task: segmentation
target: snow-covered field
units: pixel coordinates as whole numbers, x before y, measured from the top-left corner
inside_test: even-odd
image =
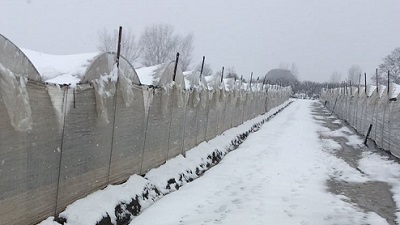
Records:
[[[134,176],[126,184],[117,186],[110,185],[106,190],[97,192],[71,205],[62,214],[68,219],[66,225],[94,224],[103,216],[109,215],[114,223],[116,218],[112,214],[116,203],[128,200],[147,187],[155,186],[163,194],[146,202],[142,200],[143,210],[131,221],[129,225],[154,224],[186,224],[190,225],[205,224],[306,224],[314,225],[335,224],[394,224],[393,221],[399,222],[400,213],[396,205],[400,205],[400,165],[390,157],[375,151],[370,151],[362,145],[363,139],[324,109],[317,101],[297,100],[275,117],[263,125],[260,130],[248,136],[245,142],[225,156],[221,162],[190,183],[182,182],[180,188],[164,188],[172,176],[177,181],[182,170],[193,169],[209,154],[216,149],[226,149],[227,143],[236,135],[249,129],[253,123],[264,119],[269,115],[263,115],[236,128],[229,130],[222,135],[189,151],[186,157],[178,156],[160,167],[149,172],[145,177]],[[368,210],[344,192],[334,193],[330,185],[331,181],[345,184],[362,186],[376,182],[385,182],[395,204],[392,208],[393,222],[378,210]],[[352,151],[357,151],[362,153],[355,166],[337,155],[343,149],[343,143]],[[380,190],[374,190],[370,193],[364,193],[363,201],[370,202],[368,195],[379,195]],[[59,225],[50,218],[40,225]],[[337,129],[332,129],[326,126],[328,119]],[[316,107],[325,114],[315,115]],[[342,138],[344,143],[336,142]]]

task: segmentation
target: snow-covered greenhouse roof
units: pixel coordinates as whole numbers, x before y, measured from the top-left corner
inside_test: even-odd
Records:
[[[37,52],[32,50],[24,49],[19,48],[4,36],[0,35],[0,49],[2,50],[0,54],[0,70],[7,70],[13,74],[23,76],[33,81],[60,84],[69,84],[74,86],[78,83],[86,83],[112,72],[116,57],[116,53],[101,53],[97,52],[71,55],[55,55]],[[121,55],[119,66],[119,73],[131,80],[133,84],[141,84],[136,72],[132,65]]]
[[[42,53],[26,49],[21,49],[25,54],[31,61],[38,71],[41,77],[42,81],[50,83],[61,84],[70,84],[74,85],[80,82],[85,73],[85,72],[89,65],[93,62],[95,58],[99,53],[97,52],[93,53],[89,53],[69,55],[55,55]]]
[[[182,70],[178,64],[175,77],[175,81],[173,82],[173,79],[175,67],[175,61],[170,62],[157,65],[149,67],[144,67],[137,69],[137,73],[142,84],[149,85],[164,87],[170,86],[173,83],[174,83],[184,89],[185,87],[185,83],[184,76]]]

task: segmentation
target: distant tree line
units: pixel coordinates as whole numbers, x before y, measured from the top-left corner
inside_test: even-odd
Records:
[[[388,81],[388,74],[390,81],[400,85],[400,47],[394,49],[391,53],[384,57],[382,63],[378,65],[376,71],[370,71],[369,75],[374,85],[377,83],[386,85]],[[361,67],[357,65],[353,65],[349,68],[347,77],[342,81],[342,76],[339,72],[335,71],[331,74],[329,81],[331,83],[340,83],[344,81],[348,84],[351,82],[354,85],[363,85],[364,79],[364,74]]]
[[[192,58],[194,47],[194,36],[190,33],[186,35],[179,35],[174,32],[173,26],[165,24],[155,24],[153,25],[147,26],[141,34],[139,39],[137,41],[134,34],[130,30],[123,31],[121,47],[121,54],[124,56],[133,64],[138,61],[140,61],[142,66],[151,66],[156,65],[170,61],[175,60],[176,52],[180,52],[179,63],[183,71],[187,71],[192,63],[193,58]],[[100,52],[116,51],[118,38],[118,30],[111,31],[104,29],[98,33],[98,43],[97,47]]]
[[[128,61],[137,66],[139,61],[142,66],[152,66],[174,60],[178,51],[180,54],[179,63],[183,71],[193,70],[197,71],[201,71],[201,64],[193,65],[194,35],[190,33],[185,35],[176,34],[172,25],[164,24],[155,24],[145,27],[138,40],[130,30],[124,30],[122,38],[122,45],[121,54],[126,57]],[[349,85],[350,81],[353,85],[359,85],[362,72],[362,68],[354,63],[348,70],[348,74],[343,81],[341,73],[334,71],[331,75],[328,82],[321,83],[310,81],[298,81],[298,70],[296,64],[281,63],[277,69],[272,69],[263,77],[253,77],[251,82],[264,82],[270,84],[276,84],[284,86],[291,86],[294,93],[303,94],[309,97],[318,96],[322,88],[327,87],[338,87],[344,80]],[[378,67],[377,72],[377,76],[373,75],[372,79],[375,83],[377,78],[380,84],[386,84],[388,71],[392,82],[400,84],[400,48],[396,48],[388,55],[384,58],[382,63]],[[98,50],[102,52],[115,52],[117,47],[118,38],[118,34],[117,30],[111,31],[104,29],[98,33]],[[242,75],[238,75],[234,67],[230,66],[225,68],[224,75],[225,78],[233,78],[237,80],[241,79],[246,82]],[[208,76],[213,75],[218,76],[222,76],[222,70],[219,70],[214,73],[209,63],[205,63],[203,70],[203,76]]]
[[[390,54],[383,58],[383,62],[378,66],[378,74],[377,78],[379,83],[381,84],[385,84],[387,83],[388,71],[389,73],[389,77],[390,81],[396,83],[396,84],[400,84],[400,47],[398,47],[393,50]],[[372,76],[372,78],[376,83],[376,78]]]

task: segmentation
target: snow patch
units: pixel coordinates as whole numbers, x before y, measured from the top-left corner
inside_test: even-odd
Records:
[[[98,52],[69,55],[54,55],[42,53],[26,49],[21,49],[23,53],[27,56],[36,68],[42,77],[42,79],[46,82],[58,84],[69,84],[74,85],[77,83],[79,83],[87,68],[98,54]]]

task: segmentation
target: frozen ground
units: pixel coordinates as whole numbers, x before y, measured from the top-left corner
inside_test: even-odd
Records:
[[[253,134],[236,150],[228,154],[221,162],[198,179],[183,186],[180,190],[165,196],[133,220],[129,225],[154,224],[197,224],[309,224],[313,225],[336,224],[395,224],[398,216],[396,202],[399,203],[400,169],[398,162],[390,157],[362,146],[362,138],[356,135],[353,130],[346,127],[327,111],[318,102],[298,100],[266,124],[257,132]]]

